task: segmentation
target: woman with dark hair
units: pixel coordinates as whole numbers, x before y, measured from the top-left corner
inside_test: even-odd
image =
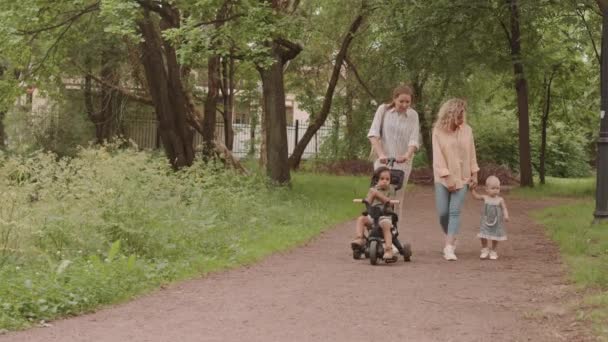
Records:
[[[405,195],[405,189],[412,167],[413,156],[419,147],[419,136],[420,130],[418,113],[411,106],[414,94],[411,87],[406,85],[397,86],[393,91],[391,101],[380,105],[376,112],[370,129],[368,133],[368,137],[372,146],[372,151],[375,155],[374,166],[374,170],[387,163],[388,158],[395,158],[396,162],[393,166],[394,169],[399,169],[404,171],[403,187],[395,193],[395,198],[403,202]],[[399,205],[395,212],[401,217],[403,213],[403,205]]]

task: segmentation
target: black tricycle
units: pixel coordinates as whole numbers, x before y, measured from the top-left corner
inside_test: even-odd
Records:
[[[399,234],[397,227],[398,220],[398,216],[393,209],[395,204],[400,204],[400,200],[391,200],[383,205],[378,205],[372,206],[369,202],[364,199],[354,199],[353,201],[357,203],[364,203],[366,210],[361,214],[372,218],[372,226],[366,238],[365,244],[360,246],[352,245],[353,258],[358,260],[364,255],[369,258],[371,265],[376,265],[380,259],[388,263],[396,261],[397,257],[395,254],[391,260],[384,259],[384,238],[382,229],[379,223],[380,217],[386,216],[391,217],[392,225],[391,229],[392,237],[392,242],[402,256],[405,262],[411,261],[412,252],[410,243],[402,244],[398,238]],[[388,162],[391,174],[391,186],[394,186],[395,191],[399,190],[403,185],[404,175],[404,171],[391,168],[396,160],[389,157]],[[372,186],[377,183],[377,179],[372,179]]]

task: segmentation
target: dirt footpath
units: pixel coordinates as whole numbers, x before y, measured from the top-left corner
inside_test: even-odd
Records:
[[[464,209],[461,232],[457,249],[458,261],[449,263],[442,258],[442,234],[435,216],[432,188],[422,187],[408,194],[406,225],[400,236],[412,243],[414,255],[411,263],[371,266],[368,260],[353,261],[349,248],[354,222],[347,222],[328,231],[301,248],[274,255],[255,265],[181,283],[125,304],[105,309],[93,314],[55,322],[49,327],[2,335],[0,341],[42,341],[46,342],[97,341],[361,341],[589,341],[569,307],[576,296],[567,281],[555,246],[546,238],[542,227],[535,225],[527,215],[528,211],[540,207],[540,203],[507,199],[512,220],[508,225],[509,240],[500,247],[498,261],[479,261],[479,245],[475,238],[480,206],[469,196]]]

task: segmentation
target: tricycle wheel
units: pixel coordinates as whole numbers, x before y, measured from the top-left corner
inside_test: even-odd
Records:
[[[403,246],[403,249],[404,253],[403,254],[405,263],[406,262],[410,262],[411,260],[412,253],[411,249],[411,245],[409,243],[405,243]]]
[[[374,240],[370,242],[369,249],[369,257],[371,265],[375,265],[377,264],[378,254],[378,241]]]

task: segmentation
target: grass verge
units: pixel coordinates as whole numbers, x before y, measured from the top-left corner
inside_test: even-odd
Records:
[[[602,341],[608,341],[608,222],[597,224],[592,223],[595,206],[593,199],[595,183],[595,178],[569,180],[563,179],[549,179],[547,185],[531,189],[517,189],[514,194],[527,198],[560,197],[578,198],[577,200],[565,205],[545,209],[534,213],[534,218],[545,226],[551,238],[558,244],[562,257],[569,267],[569,277],[585,293],[579,313],[579,319],[592,322],[596,334]]]

